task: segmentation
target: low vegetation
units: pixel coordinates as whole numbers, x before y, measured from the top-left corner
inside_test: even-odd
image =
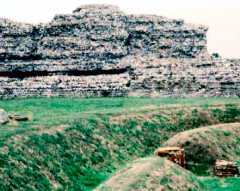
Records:
[[[18,123],[14,122],[0,127],[0,190],[92,190],[127,163],[136,159],[152,155],[155,149],[170,138],[180,132],[207,125],[211,125],[226,122],[238,122],[240,115],[239,98],[224,99],[216,98],[207,99],[203,98],[193,99],[184,99],[164,98],[160,99],[138,98],[117,98],[81,99],[59,98],[43,98],[35,99],[28,99],[10,100],[0,101],[0,107],[11,113],[15,113],[31,116],[31,121]],[[209,187],[212,185],[205,181]]]

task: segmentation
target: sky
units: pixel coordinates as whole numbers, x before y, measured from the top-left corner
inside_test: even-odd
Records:
[[[202,24],[209,27],[208,36],[208,49],[210,53],[217,52],[224,57],[233,58],[240,58],[240,0],[37,0],[0,0],[0,17],[4,18],[8,18],[13,20],[31,23],[48,22],[52,19],[55,14],[66,13],[71,13],[75,8],[85,4],[110,4],[117,5],[124,11],[129,14],[152,14],[170,17],[171,18],[182,18],[188,23]]]

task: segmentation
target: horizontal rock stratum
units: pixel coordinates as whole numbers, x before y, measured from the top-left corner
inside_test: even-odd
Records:
[[[207,27],[189,24],[180,19],[169,19],[164,17],[151,15],[128,15],[124,13],[117,7],[109,5],[85,5],[74,10],[72,14],[64,14],[56,15],[50,23],[35,25],[19,23],[0,18],[0,98],[38,96],[78,96],[82,97],[97,96],[223,96],[240,96],[240,60],[221,59],[209,55],[207,49]]]

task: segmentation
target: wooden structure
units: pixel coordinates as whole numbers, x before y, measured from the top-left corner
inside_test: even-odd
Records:
[[[184,149],[179,147],[162,147],[160,148],[155,151],[155,155],[159,156],[160,157],[167,157],[168,159],[169,160],[185,168],[186,164],[185,155]]]
[[[239,175],[239,171],[238,167],[236,163],[232,161],[218,160],[217,160],[214,167],[214,174],[219,177],[228,177],[235,176]]]

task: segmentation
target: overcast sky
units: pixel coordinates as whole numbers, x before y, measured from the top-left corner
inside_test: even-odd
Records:
[[[121,9],[127,13],[148,14],[155,14],[175,18],[183,18],[186,22],[203,24],[209,26],[208,39],[208,48],[210,52],[218,52],[225,57],[240,57],[240,0],[37,0],[0,0],[0,17],[9,18],[18,21],[30,22],[31,23],[46,22],[50,21],[55,14],[60,13],[71,13],[73,9],[83,4],[102,4],[100,3],[118,5]]]

